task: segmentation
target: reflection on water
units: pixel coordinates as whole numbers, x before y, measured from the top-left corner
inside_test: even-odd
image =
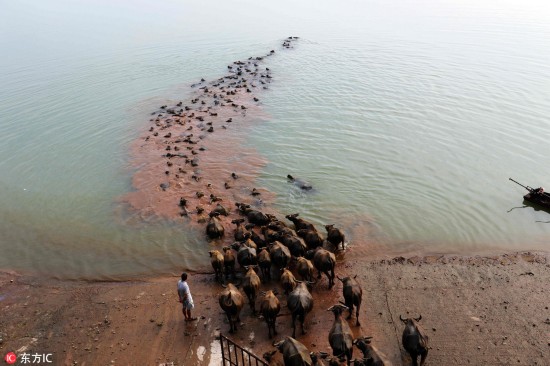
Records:
[[[61,277],[107,278],[179,271],[182,267],[195,268],[206,263],[202,234],[186,229],[182,222],[165,222],[135,215],[119,205],[117,198],[132,189],[127,149],[145,125],[150,112],[168,101],[186,99],[190,84],[203,77],[211,79],[224,75],[225,64],[275,47],[284,36],[301,35],[300,45],[293,53],[279,53],[270,65],[276,81],[262,99],[263,109],[271,118],[250,130],[247,143],[269,161],[258,183],[277,194],[276,209],[283,213],[297,212],[319,224],[331,222],[344,227],[353,243],[365,243],[367,253],[419,252],[467,252],[487,249],[547,249],[549,213],[530,208],[509,210],[521,204],[522,191],[506,179],[511,175],[534,187],[547,183],[545,158],[550,155],[547,137],[550,109],[550,50],[548,46],[550,7],[543,1],[495,1],[345,2],[256,3],[246,0],[237,3],[217,2],[216,10],[191,1],[129,2],[48,0],[39,4],[22,1],[5,3],[0,14],[0,45],[3,50],[0,79],[0,203],[0,251],[0,267],[35,271]],[[315,186],[315,194],[303,193],[285,181],[288,173],[307,179]]]

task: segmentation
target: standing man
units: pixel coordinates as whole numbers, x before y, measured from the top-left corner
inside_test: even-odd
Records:
[[[177,285],[177,289],[179,298],[179,302],[183,304],[182,312],[186,321],[193,321],[198,319],[191,316],[191,311],[194,307],[193,299],[192,298],[189,287],[186,281],[188,276],[185,271],[181,276],[181,280],[178,281]]]

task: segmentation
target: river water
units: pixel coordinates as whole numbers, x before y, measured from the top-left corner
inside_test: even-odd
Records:
[[[224,75],[228,63],[276,49],[287,35],[301,36],[293,52],[279,52],[270,62],[275,82],[262,96],[264,120],[248,131],[247,144],[268,160],[257,184],[278,194],[274,207],[282,213],[297,212],[319,224],[333,222],[345,228],[353,243],[381,243],[388,253],[473,253],[491,251],[549,249],[550,213],[522,206],[523,189],[507,180],[510,176],[533,187],[550,183],[545,157],[550,156],[550,21],[550,6],[544,1],[331,1],[323,2],[185,1],[28,1],[4,2],[0,16],[0,137],[0,268],[34,272],[61,278],[107,279],[177,272],[183,268],[197,269],[206,263],[203,234],[185,228],[184,223],[132,216],[118,198],[133,189],[129,147],[145,127],[151,111],[169,100],[182,100],[190,93],[189,85],[203,77],[211,80]],[[288,173],[310,180],[316,191],[305,194],[286,182]]]

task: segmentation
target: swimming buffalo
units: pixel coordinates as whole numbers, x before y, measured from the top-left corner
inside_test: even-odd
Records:
[[[418,323],[422,318],[421,314],[418,319],[410,318],[403,319],[400,314],[400,320],[405,324],[405,328],[403,332],[402,339],[403,348],[410,354],[414,366],[418,366],[417,357],[421,356],[420,366],[423,365],[427,357],[429,348],[428,343],[428,337],[423,329]]]

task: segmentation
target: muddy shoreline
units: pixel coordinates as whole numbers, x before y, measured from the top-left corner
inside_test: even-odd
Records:
[[[367,261],[363,258],[353,258],[337,264],[338,275],[357,274],[364,288],[360,327],[350,324],[355,335],[373,335],[375,344],[395,365],[410,365],[410,360],[400,346],[401,325],[399,315],[422,315],[422,322],[430,337],[431,348],[426,365],[544,365],[550,356],[550,258],[548,253],[523,252],[486,256],[428,256],[398,257],[387,260]],[[60,281],[4,272],[0,276],[1,311],[0,320],[0,348],[4,354],[10,351],[20,354],[24,352],[53,353],[55,365],[158,365],[171,362],[175,365],[219,365],[219,344],[215,338],[220,332],[228,334],[228,325],[215,299],[221,288],[210,274],[193,274],[189,281],[196,305],[195,314],[201,318],[198,322],[184,323],[175,289],[177,277],[145,278],[139,281],[106,282]],[[325,278],[313,288],[314,310],[307,319],[309,334],[297,338],[313,351],[329,351],[327,336],[332,322],[332,315],[326,309],[341,298],[341,282],[330,291]],[[230,338],[260,355],[271,348],[265,323],[251,314],[246,305],[242,313],[242,327]],[[291,333],[290,320],[283,298],[282,316],[277,321],[278,339]],[[273,282],[261,287],[265,289],[279,286]]]

